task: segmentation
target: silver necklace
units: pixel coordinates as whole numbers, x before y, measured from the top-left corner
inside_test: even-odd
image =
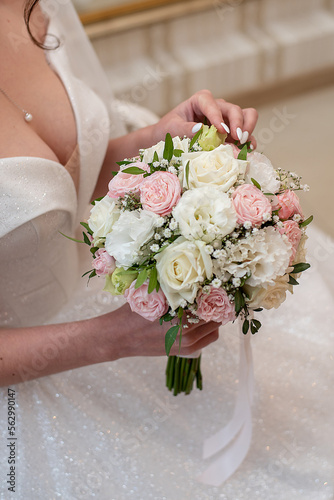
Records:
[[[18,109],[22,112],[24,116],[24,120],[27,122],[31,122],[33,118],[33,115],[24,109],[19,106],[2,88],[0,88],[0,92]]]

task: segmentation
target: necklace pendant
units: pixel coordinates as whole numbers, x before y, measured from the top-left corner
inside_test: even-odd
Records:
[[[33,118],[32,114],[27,112],[25,112],[24,116],[24,120],[27,122],[31,122]]]

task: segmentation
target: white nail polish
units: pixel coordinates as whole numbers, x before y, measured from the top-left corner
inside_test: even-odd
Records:
[[[251,143],[250,148],[252,150],[254,150],[254,147]]]
[[[245,133],[244,131],[240,140],[241,144],[243,144],[247,142],[249,135],[249,134],[246,130]]]
[[[236,130],[237,136],[239,140],[240,141],[241,141],[243,133],[241,129],[238,127]]]
[[[194,125],[192,129],[192,133],[196,134],[194,133],[196,133],[202,128],[203,124],[202,123],[198,123]]]
[[[222,126],[229,135],[230,131],[230,130],[228,126],[223,122],[221,122],[221,123]]]

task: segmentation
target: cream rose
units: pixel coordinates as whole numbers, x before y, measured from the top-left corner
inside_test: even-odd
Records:
[[[237,217],[230,198],[227,194],[208,186],[206,186],[196,189],[192,189],[185,192],[177,205],[173,210],[173,217],[178,222],[180,231],[183,236],[188,239],[198,239],[209,243],[218,237],[222,238],[234,230],[237,221]]]
[[[201,241],[190,242],[182,236],[181,236],[159,254],[156,255],[158,278],[162,289],[173,311],[180,306],[185,301],[193,303],[201,283],[205,278],[211,278],[212,274],[212,263],[211,258],[205,251],[206,244]]]
[[[183,187],[191,189],[210,185],[214,186],[224,192],[227,192],[235,183],[240,175],[244,176],[246,169],[247,161],[237,160],[234,156],[232,146],[228,145],[222,145],[212,151],[185,153],[181,155],[183,170],[182,179]],[[189,160],[189,168],[188,183],[185,171]]]
[[[274,284],[266,288],[262,287],[252,287],[245,284],[244,288],[250,298],[247,301],[248,306],[255,309],[259,307],[262,307],[266,309],[278,308],[285,300],[287,291],[293,294],[293,286],[288,283],[290,275],[286,274],[281,276],[275,280]]]
[[[113,226],[120,216],[120,210],[116,202],[108,196],[106,196],[99,201],[95,203],[90,213],[90,217],[88,221],[88,225],[93,232],[93,244],[100,238],[104,238],[111,231]]]
[[[153,237],[154,232],[159,216],[151,212],[145,210],[123,211],[118,220],[114,225],[111,232],[107,236],[105,243],[105,248],[108,253],[116,259],[117,266],[128,267],[140,260],[139,251],[142,245],[148,241]]]

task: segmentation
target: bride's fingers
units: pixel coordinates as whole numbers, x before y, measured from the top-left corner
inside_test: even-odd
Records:
[[[192,343],[188,345],[184,345],[184,343],[181,344],[181,349],[180,354],[184,356],[186,356],[205,348],[206,347],[212,343],[218,340],[219,336],[219,332],[218,328],[215,328],[215,329],[211,331],[204,336],[200,338],[195,342],[192,342]]]

